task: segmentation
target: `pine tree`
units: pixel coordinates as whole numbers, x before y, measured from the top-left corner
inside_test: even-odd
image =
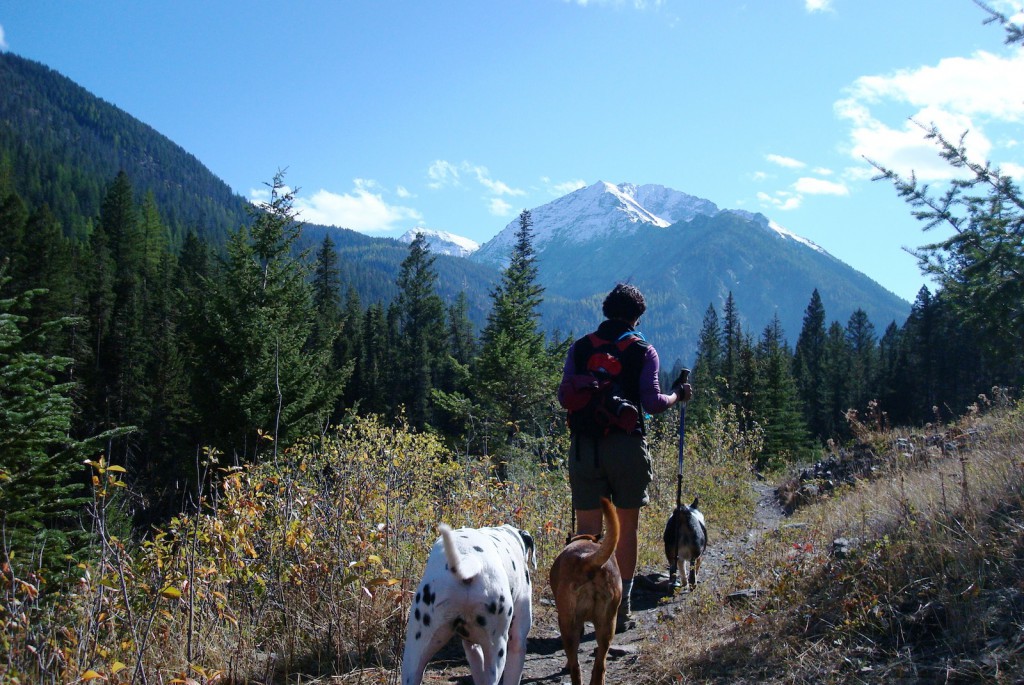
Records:
[[[430,403],[431,392],[439,378],[444,360],[447,354],[444,332],[444,304],[436,292],[437,275],[434,264],[436,257],[431,254],[424,234],[418,233],[410,245],[408,255],[402,264],[397,281],[399,295],[395,303],[399,332],[397,355],[401,361],[396,370],[399,375],[395,387],[397,397],[405,407],[410,425],[418,429],[424,429],[431,418]]]
[[[744,337],[739,314],[735,300],[730,290],[723,309],[722,344],[722,358],[721,375],[724,380],[722,401],[727,404],[740,405],[740,396],[738,388],[738,379],[740,375],[741,355]]]
[[[846,340],[851,352],[850,389],[850,400],[852,407],[860,411],[864,411],[869,401],[876,398],[877,381],[877,350],[875,330],[866,313],[861,309],[857,309],[851,316],[847,324],[845,332]]]
[[[221,273],[205,283],[208,293],[195,293],[209,302],[189,305],[204,316],[196,345],[198,400],[205,422],[204,439],[229,454],[234,453],[246,460],[255,459],[265,445],[269,450],[321,429],[341,390],[328,375],[329,352],[310,348],[314,316],[308,266],[291,252],[302,230],[293,210],[294,194],[285,187],[282,173],[277,174],[270,185],[270,200],[253,209],[252,229],[242,227],[231,235]]]
[[[482,335],[481,353],[477,363],[476,397],[483,406],[490,425],[496,428],[495,438],[508,449],[520,435],[528,436],[542,433],[547,425],[545,417],[551,398],[551,389],[557,385],[558,362],[545,346],[544,334],[540,328],[539,308],[544,290],[537,282],[538,270],[533,242],[532,215],[527,209],[521,213],[509,263],[491,294],[492,308]]]
[[[691,415],[696,423],[708,420],[715,409],[721,405],[723,368],[722,333],[717,314],[713,304],[709,304],[704,316],[698,339],[698,345],[692,380],[694,396],[690,406]]]
[[[46,338],[72,322],[67,317],[48,322],[32,330],[25,329],[28,318],[22,313],[30,308],[30,301],[37,291],[0,299],[0,527],[4,534],[5,561],[34,570],[39,565],[56,571],[67,566],[63,555],[78,552],[85,539],[79,520],[82,508],[88,500],[82,486],[82,461],[88,445],[70,437],[73,412],[71,383],[58,381],[71,361],[68,357],[39,353],[48,346]],[[0,291],[6,292],[10,284],[5,267],[0,267]]]
[[[793,371],[803,408],[805,420],[811,433],[819,439],[827,438],[829,433],[828,425],[829,421],[825,404],[824,373],[823,365],[824,361],[826,332],[825,323],[825,310],[817,288],[812,293],[810,301],[805,311],[801,330],[797,340],[793,362]]]
[[[777,313],[772,322],[763,331],[756,353],[758,371],[755,392],[754,414],[763,428],[764,444],[757,467],[774,466],[800,461],[808,455],[808,438],[801,410],[796,384],[792,374],[792,356],[783,334]]]
[[[823,437],[848,437],[849,427],[843,418],[847,410],[851,408],[851,392],[852,350],[847,340],[843,326],[835,320],[830,325],[826,334],[822,359],[823,387],[825,391]]]

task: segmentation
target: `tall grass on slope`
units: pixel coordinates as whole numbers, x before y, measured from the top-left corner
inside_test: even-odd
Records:
[[[1024,667],[1024,404],[970,414],[954,426],[933,428],[936,439],[894,431],[870,431],[858,436],[880,455],[878,478],[863,480],[798,513],[796,520],[760,544],[720,595],[695,597],[694,611],[666,635],[681,635],[654,656],[660,682],[798,683],[813,682],[1021,682]]]

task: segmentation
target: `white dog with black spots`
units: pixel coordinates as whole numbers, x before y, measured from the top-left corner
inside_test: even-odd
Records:
[[[428,661],[455,635],[460,635],[475,685],[519,685],[524,666],[528,634],[532,623],[532,592],[530,565],[536,571],[536,559],[533,539],[528,533],[511,526],[452,529],[443,524],[439,527],[441,535],[432,547],[421,582],[410,609],[402,666],[402,685],[420,685]]]

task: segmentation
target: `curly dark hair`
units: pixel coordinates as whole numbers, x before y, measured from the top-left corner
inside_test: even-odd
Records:
[[[617,319],[632,322],[640,318],[647,308],[643,294],[634,285],[621,283],[616,285],[603,302],[602,309],[604,316],[609,319]]]

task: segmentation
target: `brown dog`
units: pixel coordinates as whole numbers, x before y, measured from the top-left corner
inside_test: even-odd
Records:
[[[619,525],[614,505],[604,497],[601,502],[606,533],[603,537],[588,535],[576,535],[557,557],[551,567],[549,581],[554,595],[563,647],[567,656],[567,663],[573,685],[582,685],[578,653],[585,620],[594,623],[597,648],[590,685],[604,685],[607,655],[615,629],[616,617],[622,594],[622,584],[619,570],[614,554],[619,536]]]

